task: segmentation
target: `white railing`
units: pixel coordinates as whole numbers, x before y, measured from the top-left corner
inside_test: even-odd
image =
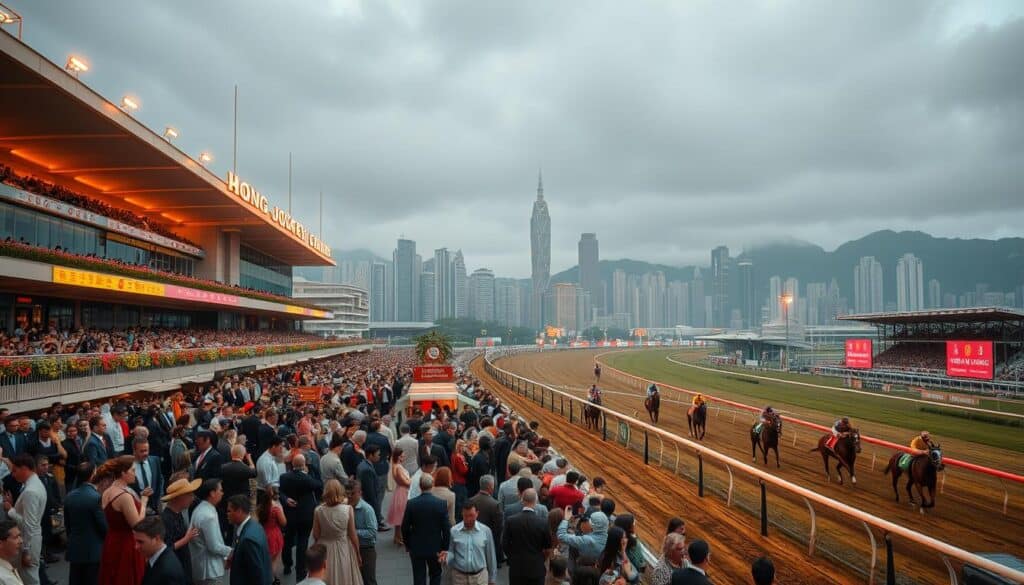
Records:
[[[693,450],[697,455],[699,467],[698,494],[704,496],[703,463],[705,457],[724,466],[729,472],[728,502],[732,500],[734,470],[743,472],[757,479],[761,489],[761,534],[767,536],[767,511],[766,486],[771,485],[804,500],[810,512],[810,551],[813,555],[816,534],[816,521],[812,503],[859,522],[866,528],[872,545],[872,557],[868,573],[869,583],[873,583],[877,560],[876,541],[871,526],[884,533],[887,559],[886,583],[896,584],[892,536],[899,537],[933,551],[941,557],[953,585],[957,584],[956,574],[949,561],[950,557],[1019,583],[1024,583],[1024,573],[947,543],[889,521],[820,494],[689,440],[603,406],[596,406],[604,415],[604,438],[607,439],[607,417],[610,416],[644,432],[644,463],[649,465],[649,440],[652,435],[664,444],[665,441]],[[485,354],[485,369],[503,384],[536,400],[539,389],[541,407],[545,407],[545,393],[550,397],[546,402],[555,412],[555,397],[559,398],[560,404],[569,403],[569,420],[573,422],[573,403],[581,418],[585,406],[595,406],[583,399],[550,386],[512,373],[493,364],[493,359],[521,351],[527,348],[510,348]]]

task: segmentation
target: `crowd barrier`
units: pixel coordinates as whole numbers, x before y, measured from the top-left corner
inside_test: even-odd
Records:
[[[959,581],[950,559],[955,559],[1017,582],[1024,583],[1024,573],[926,535],[845,504],[713,450],[705,446],[656,427],[645,422],[602,406],[592,405],[584,399],[544,384],[507,371],[495,365],[494,360],[515,353],[532,350],[524,347],[503,349],[485,354],[485,370],[509,389],[567,418],[570,423],[582,422],[583,409],[589,406],[598,409],[603,414],[600,432],[603,440],[607,441],[609,433],[608,422],[609,417],[630,428],[635,428],[643,433],[642,449],[644,465],[651,464],[651,437],[658,439],[662,450],[657,462],[665,468],[664,445],[666,441],[676,446],[675,470],[678,474],[680,448],[693,450],[697,461],[698,472],[696,481],[700,498],[705,496],[704,463],[705,457],[725,467],[729,477],[726,499],[727,505],[732,505],[734,486],[734,470],[744,473],[756,479],[760,487],[760,529],[762,536],[768,536],[768,512],[767,485],[771,485],[802,499],[808,509],[810,521],[808,552],[813,555],[816,549],[817,526],[814,505],[819,505],[863,525],[871,545],[871,556],[867,582],[873,583],[878,564],[876,540],[872,527],[883,532],[886,554],[886,585],[896,585],[893,537],[901,538],[937,553],[946,567],[951,584],[956,585]],[[640,379],[612,368],[618,374]]]

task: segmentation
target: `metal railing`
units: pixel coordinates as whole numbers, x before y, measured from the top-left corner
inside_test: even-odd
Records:
[[[949,558],[975,566],[1014,581],[1024,583],[1024,573],[952,545],[835,500],[708,448],[703,445],[661,429],[640,420],[605,407],[591,404],[584,399],[556,389],[548,385],[514,374],[495,365],[493,359],[521,351],[530,351],[524,347],[488,352],[485,356],[485,370],[512,391],[568,418],[569,423],[582,422],[583,409],[589,406],[601,411],[599,430],[602,440],[608,441],[610,429],[616,440],[628,447],[632,445],[630,428],[635,428],[642,432],[642,442],[638,441],[645,465],[651,464],[651,438],[657,438],[660,445],[659,464],[665,468],[664,443],[676,446],[674,471],[678,473],[681,453],[689,448],[697,459],[696,481],[699,497],[704,497],[706,484],[704,471],[705,459],[718,463],[726,469],[729,477],[726,499],[727,505],[732,505],[734,492],[734,472],[741,472],[757,480],[760,491],[759,511],[761,536],[768,536],[768,506],[767,487],[771,485],[804,502],[810,514],[809,555],[815,552],[817,533],[816,505],[863,525],[872,546],[868,582],[873,583],[878,562],[876,540],[872,527],[883,532],[886,552],[886,584],[892,585],[896,583],[893,537],[898,537],[935,552],[943,561],[952,585],[959,583]],[[609,429],[608,418],[618,421],[620,428]]]

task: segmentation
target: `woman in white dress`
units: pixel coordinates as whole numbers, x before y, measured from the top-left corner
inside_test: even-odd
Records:
[[[325,486],[321,505],[315,509],[312,533],[315,542],[325,545],[327,552],[327,557],[325,581],[329,585],[363,585],[360,571],[361,561],[359,553],[359,542],[355,527],[353,508],[345,503],[344,491],[339,481],[331,478]]]

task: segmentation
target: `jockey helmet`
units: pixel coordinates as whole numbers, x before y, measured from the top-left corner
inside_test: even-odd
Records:
[[[920,434],[921,438],[926,440],[930,438],[930,433],[927,431],[922,431]]]
[[[841,420],[842,423],[848,425],[849,423],[850,422],[848,417],[843,417]]]

